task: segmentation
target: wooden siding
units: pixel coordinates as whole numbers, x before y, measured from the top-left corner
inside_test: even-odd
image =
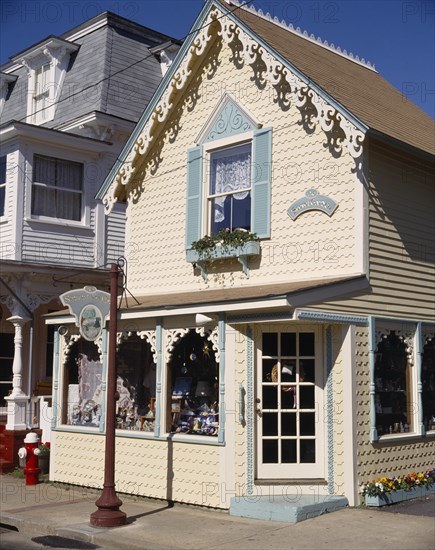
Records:
[[[118,491],[155,498],[214,507],[223,507],[220,497],[220,463],[222,459],[222,448],[208,445],[192,445],[177,441],[158,441],[152,439],[125,437],[117,437],[116,442],[116,486]],[[72,432],[55,432],[54,481],[90,487],[100,487],[102,483],[102,464],[104,460],[104,437],[70,431]],[[76,470],[79,463],[83,474],[78,478]],[[168,454],[171,453],[171,462],[168,463]],[[168,482],[169,471],[171,481]]]
[[[369,261],[371,293],[351,300],[328,302],[319,305],[318,309],[325,309],[403,318],[431,320],[435,319],[435,223],[434,208],[435,202],[434,171],[431,165],[404,154],[400,155],[389,147],[370,141],[369,154]]]
[[[108,39],[109,45],[107,52],[105,73],[115,75],[108,80],[103,95],[102,111],[116,116],[135,121],[139,118],[160,82],[162,77],[160,64],[144,44],[120,33],[116,29],[110,28]]]
[[[17,254],[19,255],[20,243],[15,242],[15,234],[14,230],[15,218],[14,212],[17,175],[18,157],[18,151],[11,152],[7,150],[1,152],[1,156],[7,156],[6,176],[5,199],[4,217],[0,220],[0,260],[10,260],[15,259]]]
[[[56,127],[95,110],[100,112],[102,105],[102,92],[105,86],[104,79],[107,75],[105,73],[105,62],[107,47],[107,27],[104,27],[79,39],[76,43],[81,45],[79,52],[72,59],[63,84],[54,119],[46,125],[50,127]]]
[[[73,265],[79,267],[93,267],[96,261],[95,254],[95,201],[93,197],[100,182],[93,174],[101,172],[101,162],[81,156],[75,155],[71,150],[67,152],[62,149],[50,149],[51,155],[60,158],[73,159],[84,164],[84,186],[85,192],[84,199],[89,209],[89,222],[88,226],[70,225],[62,220],[33,220],[28,216],[31,211],[32,169],[34,154],[48,154],[47,147],[40,145],[35,145],[27,149],[28,157],[26,164],[26,174],[20,184],[24,186],[25,192],[23,208],[22,261],[63,265]]]
[[[142,167],[137,168],[136,180],[128,187],[128,238],[127,257],[130,261],[129,278],[130,289],[135,295],[261,285],[272,282],[297,281],[315,278],[353,275],[359,270],[356,266],[355,191],[354,161],[346,151],[333,156],[325,145],[325,135],[318,127],[311,133],[300,124],[300,113],[294,105],[288,107],[280,103],[275,89],[268,83],[257,82],[255,68],[235,62],[230,47],[216,40],[210,47],[210,53],[193,65],[190,86],[172,109],[172,115],[164,125]],[[271,239],[262,240],[262,257],[250,261],[250,279],[246,278],[238,262],[212,265],[207,284],[185,259],[186,189],[187,150],[194,145],[210,114],[226,92],[232,93],[240,104],[263,125],[273,127],[272,144],[273,166],[271,208]],[[293,201],[304,197],[307,190],[313,186],[335,200],[340,205],[332,217],[318,211],[302,215],[294,221],[287,215],[287,209]],[[146,257],[146,262],[136,261]]]
[[[26,71],[23,67],[12,73],[18,77],[17,81],[11,86],[11,92],[8,98],[5,102],[3,110],[0,117],[0,124],[3,124],[9,121],[14,120],[26,122],[25,121],[27,106],[28,83],[29,79],[27,75]]]
[[[125,233],[125,204],[116,204],[110,215],[106,216],[106,257],[105,261],[108,263],[116,261],[119,257],[124,255]]]

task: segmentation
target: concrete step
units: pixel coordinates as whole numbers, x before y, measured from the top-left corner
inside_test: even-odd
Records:
[[[230,515],[241,517],[291,523],[296,523],[308,519],[339,510],[348,506],[348,501],[346,497],[340,496],[305,495],[295,495],[281,496],[271,495],[236,497],[231,497],[230,510]]]

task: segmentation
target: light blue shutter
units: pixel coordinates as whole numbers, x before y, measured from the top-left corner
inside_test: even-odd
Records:
[[[270,238],[271,212],[271,173],[272,151],[272,128],[263,128],[254,131],[254,135],[252,145],[253,155],[252,194],[251,223],[251,231],[255,233],[261,238]]]
[[[193,241],[198,240],[201,236],[201,220],[202,198],[202,166],[203,162],[202,155],[202,147],[198,146],[188,150],[187,161],[187,197],[186,220],[186,248],[189,249]]]

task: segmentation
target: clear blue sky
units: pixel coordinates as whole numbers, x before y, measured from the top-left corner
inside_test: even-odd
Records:
[[[431,0],[294,0],[253,0],[253,4],[258,8],[320,37],[375,64],[378,71],[397,88],[429,114],[435,117],[435,2]],[[103,11],[108,10],[174,37],[183,38],[188,32],[203,4],[202,0],[4,0],[0,4],[0,60],[3,64],[11,56],[51,34],[58,35]]]

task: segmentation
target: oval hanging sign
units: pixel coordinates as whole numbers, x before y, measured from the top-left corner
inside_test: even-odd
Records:
[[[291,204],[287,211],[288,215],[294,220],[304,212],[317,210],[325,213],[331,217],[338,206],[334,200],[324,195],[320,195],[316,189],[311,188],[305,192],[305,197],[297,200]]]
[[[103,323],[103,317],[101,312],[97,306],[93,305],[86,305],[81,311],[79,319],[79,327],[80,333],[86,340],[90,341],[94,341],[101,335]]]
[[[69,291],[60,295],[61,302],[69,308],[70,313],[74,316],[76,325],[79,329],[81,336],[89,341],[94,341],[100,337],[110,311],[110,294],[96,289],[94,286],[85,286],[84,288]]]

